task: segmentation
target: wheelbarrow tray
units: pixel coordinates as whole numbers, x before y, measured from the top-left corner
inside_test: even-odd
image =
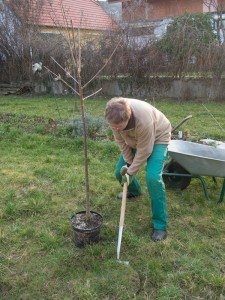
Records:
[[[197,143],[179,140],[171,140],[171,141],[168,147],[168,151],[171,157],[190,173],[194,175],[206,176],[219,177],[225,178],[225,150],[217,148],[213,146],[199,144]]]

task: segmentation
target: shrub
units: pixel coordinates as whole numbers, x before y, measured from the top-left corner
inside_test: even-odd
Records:
[[[102,126],[103,126],[104,120],[103,118],[94,118],[89,115],[91,114],[85,114],[85,116],[86,134],[87,136],[92,138],[96,138],[97,133],[101,130]],[[73,121],[69,124],[73,131],[72,132],[72,136],[83,136],[82,117],[83,116],[76,116]]]

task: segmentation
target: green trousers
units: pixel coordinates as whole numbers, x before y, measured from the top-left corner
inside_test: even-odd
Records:
[[[166,159],[167,159],[168,151],[167,152],[168,145],[164,144],[156,144],[153,149],[151,154],[147,160],[146,173],[146,181],[149,194],[152,212],[152,221],[154,229],[159,230],[166,230],[167,226],[166,196],[165,187],[162,177],[163,166]],[[139,182],[136,176],[134,176],[132,181],[128,188],[128,192],[135,196],[141,195],[141,187]],[[126,164],[123,157],[121,153],[115,171],[115,176],[120,183],[122,178],[120,172],[121,167]]]

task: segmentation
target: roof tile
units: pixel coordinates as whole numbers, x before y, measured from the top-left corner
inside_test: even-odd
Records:
[[[36,22],[36,24],[43,26],[58,27],[65,27],[67,22],[69,28],[72,22],[74,28],[92,29],[99,30],[104,30],[111,29],[116,27],[116,25],[112,18],[106,13],[100,5],[93,0],[44,0],[40,16]]]

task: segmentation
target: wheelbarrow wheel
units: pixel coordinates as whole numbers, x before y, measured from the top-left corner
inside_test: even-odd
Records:
[[[180,164],[173,160],[166,164],[165,165],[163,171],[163,180],[166,186],[174,188],[179,188],[182,190],[188,187],[191,181],[191,177],[181,176],[176,176],[175,174],[186,174],[190,174],[187,170],[183,168]],[[173,174],[175,175],[165,175],[168,173],[175,173]]]

